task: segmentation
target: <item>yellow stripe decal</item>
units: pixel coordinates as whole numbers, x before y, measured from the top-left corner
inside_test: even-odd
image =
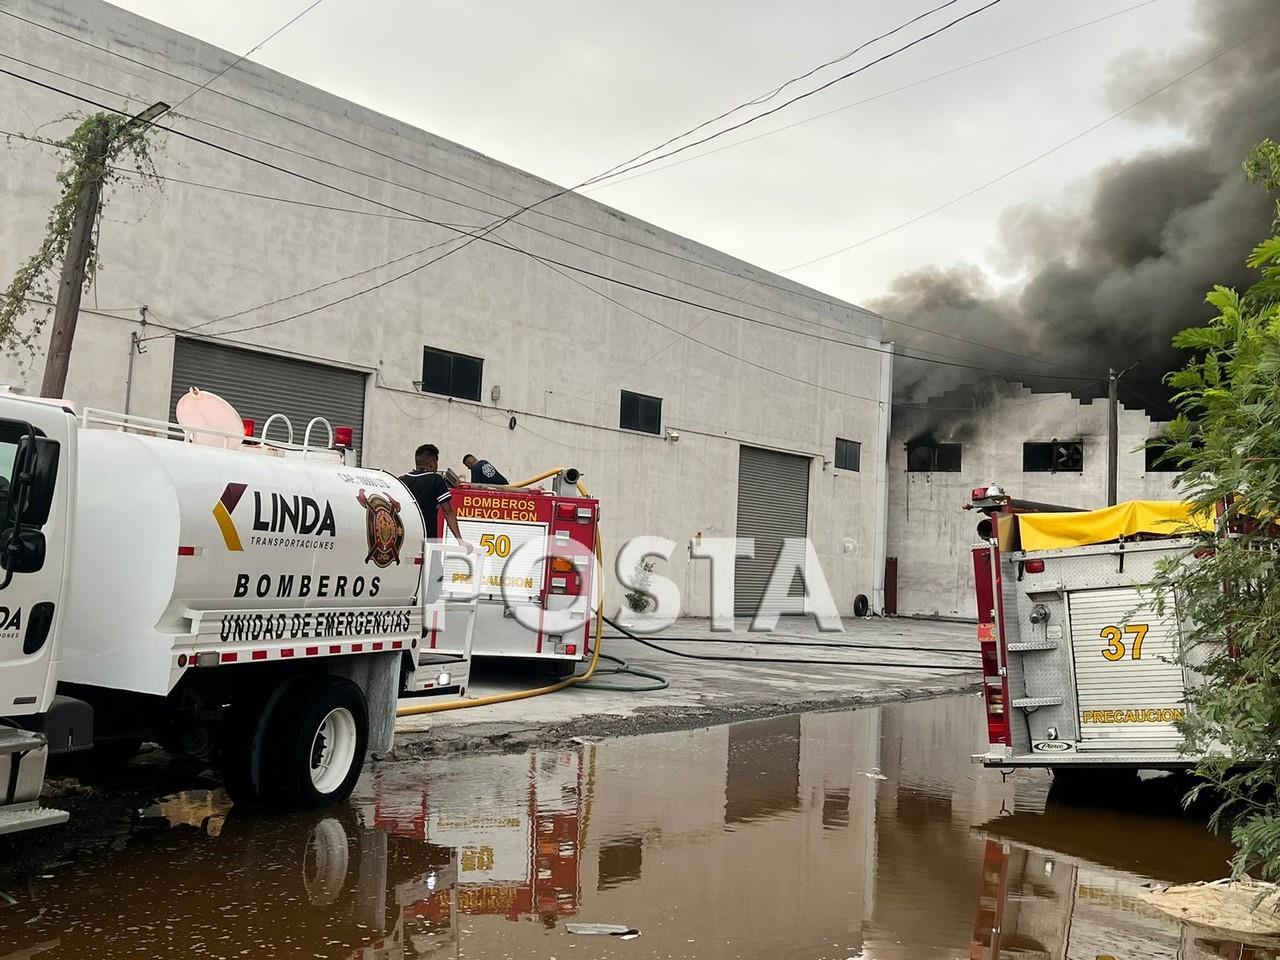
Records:
[[[213,509],[213,515],[219,527],[227,547],[231,551],[243,551],[243,547],[230,514],[222,503],[218,502]]]

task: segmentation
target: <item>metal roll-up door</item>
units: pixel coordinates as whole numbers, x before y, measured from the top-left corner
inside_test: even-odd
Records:
[[[193,386],[216,393],[233,405],[242,417],[255,420],[259,436],[267,418],[278,412],[287,416],[293,425],[295,442],[302,443],[308,421],[317,416],[327,419],[332,425],[353,427],[353,445],[358,463],[363,431],[366,377],[365,373],[197,340],[178,338],[175,347],[169,418],[174,416],[177,401]],[[321,445],[327,443],[327,433],[318,428],[312,435],[312,442]],[[282,425],[272,425],[271,439],[287,439]]]
[[[739,450],[737,537],[754,539],[756,555],[752,558],[738,558],[735,567],[735,613],[742,616],[754,615],[760,608],[769,579],[786,537],[807,537],[808,494],[810,463],[808,458],[745,446]],[[788,595],[799,597],[803,592],[797,577],[792,584]]]

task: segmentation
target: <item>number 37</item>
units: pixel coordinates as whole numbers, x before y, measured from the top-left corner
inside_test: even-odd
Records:
[[[1106,626],[1100,632],[1101,639],[1108,641],[1108,646],[1101,651],[1103,657],[1110,662],[1116,662],[1122,660],[1126,654],[1126,645],[1123,639],[1124,635],[1129,635],[1133,638],[1132,645],[1132,659],[1136,660],[1141,658],[1142,645],[1149,628],[1149,624],[1129,624],[1122,628],[1115,626]]]

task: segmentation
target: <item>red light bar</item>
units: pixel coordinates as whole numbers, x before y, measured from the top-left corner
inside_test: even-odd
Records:
[[[1026,560],[1024,569],[1026,573],[1042,573],[1045,569],[1045,561],[1040,559]]]
[[[349,426],[339,426],[334,428],[334,448],[348,449],[352,448],[353,442],[353,428]]]
[[[565,519],[572,519],[575,515],[576,509],[574,504],[570,502],[562,502],[557,505],[557,513],[560,518]]]
[[[255,435],[255,431],[256,423],[254,419],[248,418],[243,418],[242,421],[244,436],[251,438]]]

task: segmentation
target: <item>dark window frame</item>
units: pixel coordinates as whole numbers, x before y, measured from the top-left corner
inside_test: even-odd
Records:
[[[422,392],[477,402],[481,401],[483,380],[484,358],[435,347],[424,346],[421,387]],[[442,365],[447,360],[448,372],[442,371]],[[433,355],[437,362],[436,366],[430,366]],[[474,378],[474,389],[469,389]],[[474,363],[474,371],[469,367]]]
[[[931,473],[935,472],[956,473],[962,472],[963,452],[963,444],[956,442],[941,442],[924,441],[907,445],[907,472]],[[922,451],[928,451],[927,455]]]
[[[835,443],[834,464],[836,469],[852,472],[860,472],[861,442],[837,437]]]
[[[1144,473],[1180,473],[1182,469],[1175,459],[1167,457],[1173,442],[1166,437],[1150,437],[1144,447]]]
[[[1049,441],[1023,441],[1023,472],[1083,474],[1085,465],[1085,445],[1083,440],[1061,440],[1056,439]],[[1079,466],[1074,468],[1058,465],[1070,455],[1069,447],[1079,452]]]
[[[658,436],[662,436],[662,398],[623,389],[620,393],[619,424],[621,429]]]

